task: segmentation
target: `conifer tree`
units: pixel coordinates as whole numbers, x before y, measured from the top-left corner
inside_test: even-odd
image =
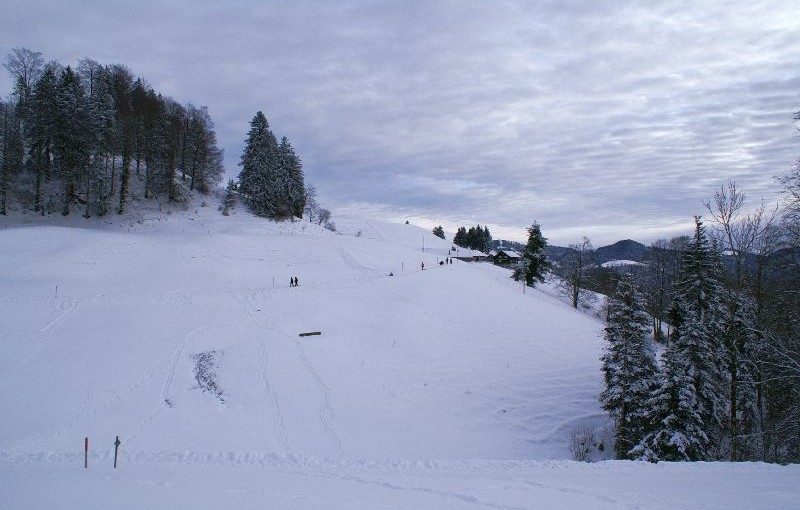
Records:
[[[681,262],[676,294],[670,313],[670,319],[674,328],[670,344],[663,356],[665,371],[662,388],[651,401],[651,413],[653,417],[653,428],[637,450],[637,455],[654,460],[707,460],[719,457],[721,453],[729,403],[724,370],[727,365],[722,340],[727,319],[723,298],[722,271],[719,255],[709,240],[700,217],[695,217],[695,234]]]
[[[645,299],[635,287],[630,275],[625,275],[617,284],[615,292],[609,300],[607,325],[605,329],[605,336],[607,343],[602,359],[606,388],[601,397],[602,405],[616,421],[616,435],[615,446],[618,458],[631,458],[630,451],[641,442],[648,430],[649,409],[647,404],[651,393],[659,386],[658,371],[652,346],[647,334],[649,329],[649,317],[645,311]]]
[[[441,225],[440,225],[436,227],[435,226],[432,232],[434,235],[442,239],[445,239],[445,234],[443,229]]]
[[[669,348],[662,357],[663,372],[661,384],[646,403],[646,408],[650,418],[647,432],[642,440],[629,453],[630,458],[640,459],[653,462],[664,461],[695,461],[707,459],[710,440],[705,431],[706,426],[701,415],[699,402],[689,356],[683,349]]]
[[[453,239],[453,243],[457,246],[463,247],[467,247],[467,233],[466,228],[462,226],[458,228],[456,233]]]
[[[512,277],[517,281],[524,278],[526,285],[530,286],[534,286],[536,281],[545,282],[544,272],[550,267],[546,255],[547,239],[543,237],[539,224],[535,222],[528,229],[529,237],[525,248],[522,254],[522,260],[513,273]]]
[[[245,148],[239,164],[242,168],[239,177],[239,190],[246,203],[252,212],[257,215],[272,218],[276,216],[275,192],[271,187],[273,183],[276,172],[275,164],[278,146],[275,138],[263,113],[259,110],[251,121],[251,127],[245,142]]]
[[[55,142],[55,161],[64,185],[63,207],[62,214],[67,216],[70,212],[70,206],[76,195],[80,180],[88,165],[89,156],[86,135],[88,126],[84,93],[79,78],[68,65],[63,71],[59,81],[57,93],[57,106]]]

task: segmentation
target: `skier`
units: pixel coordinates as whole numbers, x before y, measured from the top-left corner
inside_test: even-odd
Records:
[[[424,270],[425,266],[424,267],[424,262],[422,262],[421,265],[421,270],[425,271]]]

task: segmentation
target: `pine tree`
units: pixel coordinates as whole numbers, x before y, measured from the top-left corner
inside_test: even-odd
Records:
[[[725,289],[722,281],[724,277],[720,255],[716,245],[710,241],[700,216],[695,218],[695,234],[682,261],[676,288],[676,300],[684,305],[677,308],[678,314],[685,314],[677,320],[691,327],[676,328],[676,338],[672,343],[684,344],[694,376],[696,390],[700,405],[700,409],[712,447],[716,449],[720,448],[728,414],[729,403],[725,371],[728,365],[723,342],[727,323],[729,319],[725,302]]]
[[[279,203],[278,210],[278,219],[284,219],[296,217],[301,219],[305,203],[305,190],[304,177],[301,163],[288,139],[284,135],[278,147],[278,161],[275,185],[277,191],[275,200]]]
[[[44,203],[43,190],[45,183],[52,177],[52,156],[55,145],[55,119],[58,111],[57,96],[58,80],[57,76],[60,72],[59,66],[53,63],[46,65],[41,75],[34,85],[29,117],[25,127],[25,133],[28,143],[28,158],[35,174],[34,195],[34,210],[44,214]]]
[[[615,292],[609,301],[607,325],[605,329],[605,337],[608,343],[602,357],[606,388],[601,397],[602,405],[616,421],[616,437],[615,446],[618,458],[629,458],[631,449],[640,443],[648,430],[648,409],[647,405],[650,394],[658,387],[658,371],[652,346],[647,334],[649,329],[649,317],[645,311],[645,303],[644,298],[634,285],[631,276],[627,275],[618,282]]]
[[[242,168],[239,177],[239,189],[247,205],[254,214],[265,217],[275,217],[274,191],[271,186],[275,172],[275,163],[277,151],[277,142],[263,113],[259,110],[251,121],[251,127],[245,142],[245,148],[239,164]]]
[[[441,224],[433,229],[432,233],[436,236],[442,239],[445,239],[445,234]]]
[[[55,162],[64,185],[63,207],[62,214],[67,216],[70,212],[70,205],[76,197],[81,178],[85,172],[88,165],[89,157],[88,144],[86,138],[88,124],[84,93],[78,77],[68,65],[63,71],[60,78],[57,93],[57,107],[55,141]]]
[[[645,407],[650,418],[646,435],[629,453],[630,458],[638,459],[654,462],[663,461],[691,461],[706,460],[708,456],[709,439],[705,431],[706,427],[700,412],[700,403],[695,387],[691,364],[686,352],[675,348],[666,350],[662,358],[663,370],[662,383],[647,401]]]
[[[238,190],[236,183],[232,179],[227,182],[226,191],[224,198],[224,207],[222,213],[224,216],[228,216],[230,214],[230,210],[235,207],[236,201],[236,194]]]
[[[23,167],[24,145],[20,123],[12,105],[4,103],[0,99],[0,215],[7,214],[7,199],[12,180],[21,172]]]
[[[462,226],[463,227],[459,227],[453,239],[453,243],[457,246],[467,248],[467,232],[466,228]]]
[[[480,251],[487,253],[491,252],[492,246],[492,237],[488,228],[489,227],[485,225],[480,240],[481,244]]]
[[[536,281],[545,282],[544,273],[549,267],[549,263],[546,255],[547,239],[543,237],[538,223],[534,222],[528,230],[529,235],[527,243],[522,255],[522,259],[520,263],[514,271],[512,277],[517,281],[524,278],[527,286],[534,286]]]
[[[655,419],[651,432],[637,451],[641,456],[665,460],[705,460],[718,458],[724,445],[723,437],[729,405],[725,374],[726,352],[722,344],[727,318],[723,299],[722,270],[719,255],[709,240],[700,217],[695,217],[695,234],[681,262],[675,298],[670,313],[670,320],[674,328],[671,342],[664,355],[665,379],[659,396],[651,402],[651,412]]]

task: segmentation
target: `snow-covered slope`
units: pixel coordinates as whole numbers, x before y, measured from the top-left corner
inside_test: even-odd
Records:
[[[416,227],[337,218],[338,234],[307,223],[273,224],[241,213],[227,218],[211,207],[130,224],[53,219],[47,225],[10,220],[0,232],[0,330],[3,352],[0,361],[0,502],[3,508],[105,508],[112,498],[116,508],[468,508],[536,508],[543,500],[567,508],[615,508],[618,503],[668,509],[665,490],[647,486],[616,496],[624,475],[643,481],[675,477],[666,487],[695,483],[699,493],[686,502],[706,507],[717,499],[701,493],[696,474],[729,489],[738,476],[754,484],[754,490],[728,501],[742,508],[755,493],[768,498],[775,509],[797,495],[797,469],[768,466],[658,466],[613,462],[586,465],[569,462],[570,437],[576,430],[604,426],[606,419],[596,400],[603,383],[599,369],[602,323],[539,291],[522,291],[505,270],[482,264],[437,264],[449,255],[450,244]],[[112,470],[114,436],[121,438],[120,469]],[[83,444],[90,437],[89,470],[83,470]],[[289,278],[297,276],[300,287],[289,287]]]

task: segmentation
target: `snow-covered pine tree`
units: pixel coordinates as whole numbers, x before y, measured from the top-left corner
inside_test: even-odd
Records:
[[[274,199],[277,203],[277,219],[285,219],[295,217],[301,218],[305,203],[305,186],[301,162],[285,135],[278,146],[278,163],[276,168],[275,181],[276,194]]]
[[[436,236],[442,239],[445,239],[445,234],[442,226],[440,225],[438,226],[433,228],[432,233]]]
[[[462,226],[458,228],[456,233],[453,239],[453,243],[457,246],[463,247],[467,247],[467,232],[466,228]]]
[[[629,458],[653,462],[664,461],[696,461],[708,459],[709,439],[705,431],[706,427],[700,412],[700,402],[697,394],[690,358],[683,349],[677,349],[673,343],[662,357],[663,372],[660,385],[647,400],[645,409],[649,417],[648,430],[644,437],[629,453]],[[688,324],[684,324],[687,337],[695,326]]]
[[[724,274],[718,246],[709,239],[701,218],[697,216],[695,220],[695,233],[682,260],[676,290],[676,300],[684,304],[676,310],[685,314],[676,321],[692,327],[677,327],[674,343],[685,350],[691,366],[700,407],[700,412],[706,427],[705,431],[711,443],[709,454],[713,459],[720,455],[724,440],[730,403],[729,399],[727,370],[728,362],[724,341],[729,320],[726,299],[726,290],[723,284]]]
[[[25,135],[29,143],[28,158],[35,174],[34,195],[34,210],[43,214],[46,201],[44,194],[44,187],[47,181],[51,177],[52,163],[52,154],[54,149],[55,137],[54,119],[57,111],[56,93],[58,80],[57,76],[61,68],[55,63],[50,63],[45,66],[39,78],[34,84],[28,119],[25,125]]]
[[[488,226],[484,226],[482,235],[481,237],[482,245],[479,249],[485,253],[489,253],[492,248],[492,237],[490,232]]]
[[[625,275],[618,281],[615,292],[609,300],[607,325],[605,329],[607,344],[602,360],[606,388],[601,395],[601,403],[616,421],[615,446],[618,458],[631,458],[630,451],[641,442],[648,430],[649,411],[647,404],[649,397],[659,386],[659,373],[651,341],[648,336],[650,318],[645,311],[645,299],[636,288],[630,275]]]
[[[527,228],[529,235],[528,240],[522,254],[522,260],[514,270],[512,277],[516,282],[524,278],[527,286],[534,286],[537,281],[544,283],[545,279],[544,274],[549,267],[549,263],[546,255],[547,239],[543,237],[539,224],[534,221],[531,227]]]
[[[23,139],[18,118],[15,114],[13,105],[7,104],[0,100],[0,215],[7,215],[7,198],[12,178],[22,169],[24,157],[24,150]]]
[[[55,159],[56,167],[63,182],[63,203],[62,214],[67,216],[70,212],[70,205],[75,198],[81,181],[89,160],[89,155],[87,139],[87,115],[84,90],[77,75],[68,65],[61,73],[56,94],[57,110],[55,121]]]
[[[250,123],[251,128],[245,141],[245,148],[239,164],[242,168],[239,175],[239,190],[245,202],[253,213],[260,216],[272,218],[276,217],[275,191],[272,187],[275,181],[275,166],[278,144],[263,113],[259,110]]]
[[[302,218],[306,203],[306,189],[302,162],[295,152],[292,146],[284,136],[285,144],[285,152],[289,168],[290,187],[289,192],[289,201],[291,205],[292,215],[297,218]]]
[[[720,258],[715,246],[710,243],[700,216],[695,218],[695,234],[681,262],[675,297],[669,316],[674,328],[672,340],[664,355],[664,382],[659,395],[650,402],[651,412],[655,419],[652,430],[636,450],[637,455],[652,458],[646,451],[651,452],[662,460],[705,460],[719,458],[725,446],[724,435],[729,404],[726,371],[726,351],[723,342],[727,320]]]

